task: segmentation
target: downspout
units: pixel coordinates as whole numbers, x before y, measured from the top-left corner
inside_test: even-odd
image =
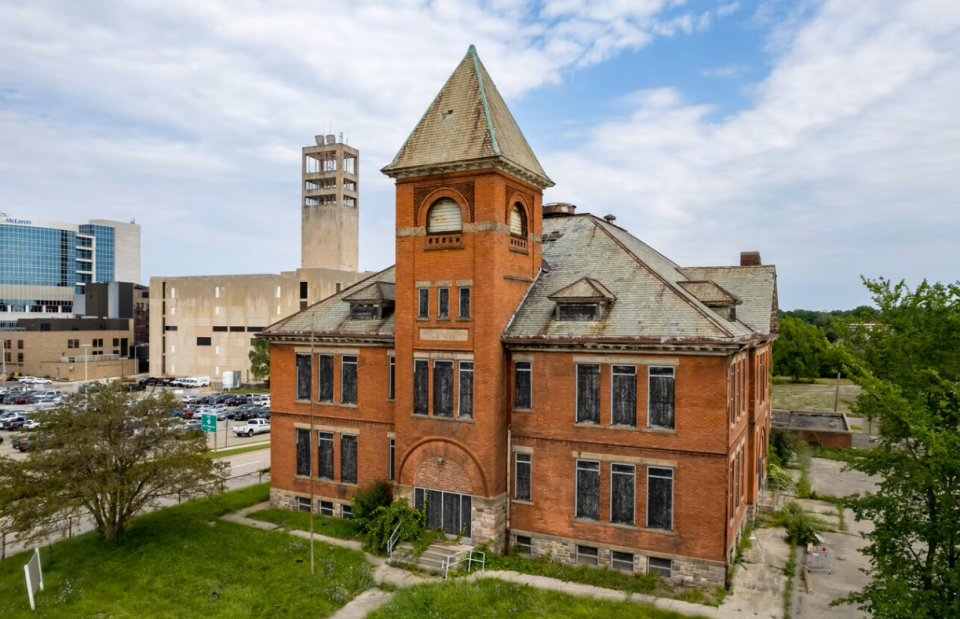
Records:
[[[512,432],[508,424],[507,434],[506,485],[506,527],[505,534],[507,539],[505,539],[505,550],[509,549],[509,532],[511,527],[510,523],[511,509],[510,490],[511,468],[512,442]]]

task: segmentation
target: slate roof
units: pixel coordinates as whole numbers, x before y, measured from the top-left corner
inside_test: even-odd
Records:
[[[431,104],[392,162],[382,170],[385,174],[394,175],[406,169],[426,169],[467,162],[508,163],[531,176],[541,186],[553,186],[552,182],[544,171],[491,78],[477,55],[475,47],[471,45],[466,55]]]
[[[684,275],[692,279],[709,279],[738,297],[743,303],[736,308],[738,319],[757,333],[765,335],[779,332],[778,301],[775,266],[770,265],[740,267],[694,267],[681,269]]]
[[[391,266],[299,312],[264,329],[263,334],[267,336],[282,336],[301,335],[309,337],[314,334],[319,337],[332,337],[377,339],[392,340],[394,331],[394,315],[392,311],[386,318],[365,320],[351,319],[349,299],[358,295],[364,300],[375,295],[389,294],[392,300],[395,275],[395,268]]]
[[[702,302],[712,307],[715,304],[722,304],[729,305],[742,303],[738,298],[711,281],[681,281],[677,283],[696,297]]]
[[[534,282],[504,333],[504,339],[512,343],[525,341],[556,340],[735,342],[752,339],[759,333],[739,319],[732,322],[720,316],[680,282],[713,280],[706,276],[691,277],[676,264],[621,228],[588,214],[543,219],[543,237],[557,239],[543,243],[543,259],[551,265],[551,271],[542,271]],[[555,320],[555,302],[549,298],[556,292],[583,278],[594,278],[616,297],[596,322],[559,321]],[[723,286],[739,297],[743,298],[737,291]],[[767,297],[768,309],[772,298]]]
[[[363,303],[372,304],[395,301],[395,288],[393,283],[382,281],[375,281],[350,295],[342,299],[349,303]]]
[[[585,277],[549,295],[548,298],[555,301],[566,302],[585,300],[595,300],[605,302],[616,300],[616,298],[603,284],[596,280],[588,277]]]

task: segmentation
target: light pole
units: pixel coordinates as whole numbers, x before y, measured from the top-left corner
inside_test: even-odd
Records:
[[[84,354],[84,360],[85,376],[84,381],[86,382],[88,379],[88,368],[87,363],[89,354]],[[83,344],[80,348],[90,348],[93,344]]]

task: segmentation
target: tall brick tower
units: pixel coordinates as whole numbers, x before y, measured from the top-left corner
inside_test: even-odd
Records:
[[[500,337],[541,266],[541,190],[552,185],[472,46],[384,173],[396,180],[396,409],[395,427],[398,490],[426,508],[431,523],[479,542],[490,538],[503,543],[506,521],[508,402],[507,361]]]

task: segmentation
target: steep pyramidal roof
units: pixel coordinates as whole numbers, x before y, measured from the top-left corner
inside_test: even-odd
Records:
[[[489,167],[500,167],[538,186],[548,187],[554,184],[545,173],[492,80],[477,55],[475,47],[471,45],[466,55],[441,90],[391,163],[381,170],[389,176],[411,176],[434,172]]]

